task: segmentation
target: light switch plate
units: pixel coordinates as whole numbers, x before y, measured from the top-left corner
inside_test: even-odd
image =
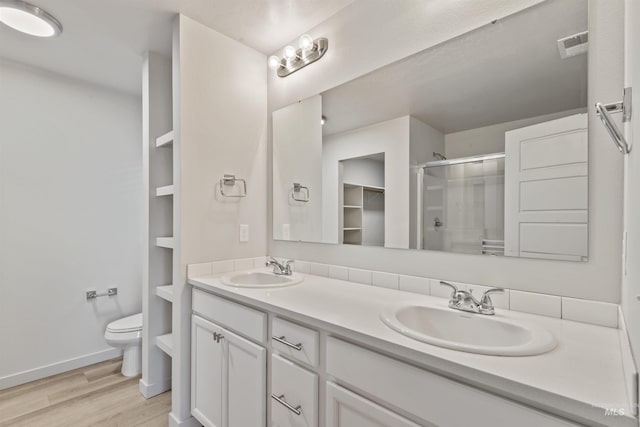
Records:
[[[241,224],[239,228],[239,241],[242,242],[249,242],[249,225],[247,224]]]

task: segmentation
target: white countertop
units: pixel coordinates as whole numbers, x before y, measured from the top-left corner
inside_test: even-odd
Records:
[[[346,337],[420,365],[425,368],[504,396],[574,420],[590,420],[594,425],[621,426],[638,426],[638,420],[632,416],[631,406],[626,393],[619,333],[617,329],[504,310],[496,309],[496,317],[505,317],[532,322],[544,327],[554,335],[558,342],[556,349],[542,355],[519,357],[489,356],[462,352],[439,347],[414,340],[392,330],[380,320],[380,312],[390,304],[410,303],[447,307],[446,299],[315,276],[299,274],[305,278],[301,284],[288,287],[263,289],[233,287],[222,284],[219,279],[221,275],[190,278],[189,283],[197,287],[276,314],[284,315]],[[605,408],[623,408],[625,416],[605,416]]]

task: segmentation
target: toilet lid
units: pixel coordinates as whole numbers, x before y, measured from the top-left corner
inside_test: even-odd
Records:
[[[109,323],[107,327],[107,331],[116,333],[120,333],[138,331],[142,329],[142,313],[122,318],[113,322]]]

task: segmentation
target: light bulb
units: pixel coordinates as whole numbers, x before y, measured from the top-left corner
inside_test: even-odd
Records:
[[[311,51],[314,45],[314,42],[312,37],[306,34],[301,36],[299,40],[299,44],[300,48],[304,51]]]
[[[281,59],[277,56],[273,55],[268,58],[268,64],[269,68],[274,69],[276,69],[280,67],[281,63]]]
[[[0,22],[16,30],[33,36],[42,37],[50,37],[58,35],[62,32],[62,25],[54,17],[38,7],[32,5],[20,0],[10,1],[0,1]]]
[[[290,60],[296,57],[296,49],[292,46],[289,45],[285,47],[283,53],[284,58],[289,61]]]

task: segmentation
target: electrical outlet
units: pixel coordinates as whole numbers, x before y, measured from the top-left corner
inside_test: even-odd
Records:
[[[241,224],[239,228],[239,241],[244,243],[245,242],[249,242],[249,225],[247,224]]]

